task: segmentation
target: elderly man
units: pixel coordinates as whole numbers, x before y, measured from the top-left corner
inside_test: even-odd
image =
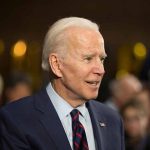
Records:
[[[112,96],[106,101],[106,105],[117,111],[121,111],[120,110],[125,104],[126,103],[129,101],[140,92],[142,88],[142,84],[139,79],[135,76],[131,74],[126,74],[128,75],[125,75],[118,79],[113,80],[110,84],[110,90],[112,94]]]
[[[47,87],[31,97],[24,98],[21,100],[10,104],[1,109],[0,116],[0,145],[2,150],[21,150],[25,149],[29,150],[124,150],[124,142],[122,122],[118,114],[100,103],[93,100],[97,97],[102,78],[105,72],[103,63],[106,56],[103,37],[100,33],[97,25],[89,20],[83,18],[73,17],[60,19],[51,26],[46,36],[43,50],[42,63],[42,68],[50,73],[50,82]]]

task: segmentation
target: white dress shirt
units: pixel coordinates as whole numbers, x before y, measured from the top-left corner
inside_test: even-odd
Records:
[[[70,113],[74,108],[61,97],[59,96],[53,88],[50,82],[47,87],[46,89],[51,101],[54,106],[54,107],[56,110],[66,133],[67,137],[72,148],[73,150],[73,145],[72,128],[72,122]],[[84,127],[86,135],[89,148],[89,150],[96,150],[95,145],[95,143],[93,131],[92,124],[88,110],[85,105],[84,103],[83,105],[76,108],[77,109],[81,112],[82,115],[79,116],[79,120],[82,124]]]

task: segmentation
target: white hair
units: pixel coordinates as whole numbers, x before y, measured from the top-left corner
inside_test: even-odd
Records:
[[[42,66],[43,70],[48,71],[50,71],[49,60],[48,62],[49,55],[51,52],[62,51],[62,53],[64,53],[64,49],[65,43],[62,43],[63,39],[64,41],[64,36],[60,36],[63,32],[64,30],[69,28],[72,27],[79,27],[88,28],[93,30],[97,32],[99,32],[99,28],[97,24],[89,20],[84,18],[74,17],[67,17],[69,18],[64,18],[59,20],[52,25],[49,29],[46,35],[44,42],[42,57]]]

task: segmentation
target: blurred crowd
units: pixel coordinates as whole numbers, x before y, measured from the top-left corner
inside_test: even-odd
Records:
[[[124,123],[125,133],[125,142],[126,150],[150,150],[150,86],[148,82],[147,83],[143,83],[136,77],[133,75],[129,74],[117,79],[112,81],[110,84],[109,88],[110,88],[111,96],[107,101],[106,99],[105,104],[109,107],[110,107],[116,111],[118,111],[122,117]]]
[[[131,74],[129,74],[117,79],[115,79],[109,83],[110,95],[108,99],[104,101],[104,104],[118,112],[122,117],[124,123],[125,133],[125,138],[126,150],[150,150],[150,84],[141,82],[138,78]],[[2,80],[4,79],[0,75],[0,106],[4,105],[13,101],[19,100],[20,98],[31,95],[32,93],[32,82],[30,77],[23,73],[17,72],[13,72],[7,80],[7,81]]]
[[[22,72],[15,72],[17,71],[10,73],[9,77],[5,80],[4,80],[1,75],[0,78],[0,106],[2,106],[8,103],[18,100],[23,97],[28,96],[32,94],[32,82],[30,76]]]

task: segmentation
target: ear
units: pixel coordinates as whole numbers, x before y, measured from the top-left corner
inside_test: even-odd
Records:
[[[61,66],[60,61],[58,56],[59,55],[55,53],[51,53],[49,56],[49,62],[52,72],[58,77],[62,77],[62,74],[60,68],[60,64]]]

